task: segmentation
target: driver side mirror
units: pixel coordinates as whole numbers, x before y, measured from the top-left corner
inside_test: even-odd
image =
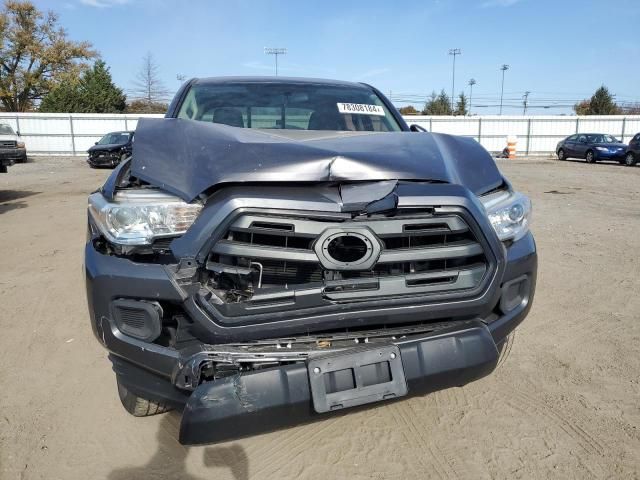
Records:
[[[427,130],[421,126],[417,124],[412,124],[410,127],[410,131],[415,132],[427,132]]]
[[[16,134],[19,138],[21,135],[20,131],[18,130],[17,129]]]
[[[98,145],[99,142],[95,142],[94,145]]]

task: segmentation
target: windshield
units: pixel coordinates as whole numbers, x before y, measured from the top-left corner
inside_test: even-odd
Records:
[[[15,134],[12,128],[8,125],[0,125],[0,135],[15,135]]]
[[[111,145],[124,144],[128,142],[129,138],[129,133],[125,132],[116,132],[114,133],[110,133],[104,136],[98,143],[100,145]]]
[[[595,135],[587,135],[588,141],[590,143],[620,143],[620,141],[614,137],[610,135],[607,135],[597,134]]]
[[[374,91],[367,87],[315,84],[257,83],[197,84],[191,87],[178,113],[179,118],[224,124],[235,127],[261,129],[327,130],[334,131],[371,131],[378,132],[401,131],[400,126],[380,98]]]

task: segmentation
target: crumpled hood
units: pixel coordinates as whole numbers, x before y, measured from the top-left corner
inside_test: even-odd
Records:
[[[87,151],[88,153],[97,152],[110,152],[121,148],[126,144],[105,144],[103,145],[94,145],[90,147]]]
[[[141,119],[137,126],[131,165],[131,174],[151,184],[175,194],[189,202],[201,194],[223,184],[234,183],[332,182],[345,183],[361,181],[404,180],[445,182],[463,185],[477,195],[500,186],[503,181],[494,161],[485,149],[472,139],[441,134],[402,132],[389,133],[286,130],[252,130],[211,123],[179,119]]]

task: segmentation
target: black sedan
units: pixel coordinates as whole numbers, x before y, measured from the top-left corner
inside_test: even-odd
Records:
[[[118,132],[112,132],[107,134],[99,141],[87,151],[89,155],[86,162],[93,168],[98,167],[115,167],[122,161],[131,155],[134,131],[120,131]]]
[[[624,164],[627,145],[623,143],[614,137],[608,134],[586,133],[581,133],[570,136],[559,142],[556,148],[556,152],[558,159],[563,160],[570,158],[582,158],[586,159],[587,163],[593,163],[604,160],[613,160]]]
[[[635,165],[640,159],[640,133],[637,133],[628,144],[625,160],[626,165],[631,166]]]

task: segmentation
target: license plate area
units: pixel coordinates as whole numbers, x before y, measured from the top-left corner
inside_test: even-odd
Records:
[[[369,346],[355,348],[347,351],[330,354],[308,360],[308,371],[313,402],[315,411],[321,413],[364,404],[400,397],[407,394],[407,386],[399,349],[395,344],[373,347]]]

